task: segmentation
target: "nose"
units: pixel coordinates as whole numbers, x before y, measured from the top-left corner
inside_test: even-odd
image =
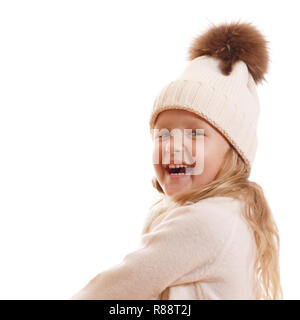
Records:
[[[183,143],[184,145],[183,138],[181,132],[177,132],[179,133],[172,134],[165,145],[165,150],[166,152],[170,152],[171,154],[177,152],[182,152],[183,150]]]

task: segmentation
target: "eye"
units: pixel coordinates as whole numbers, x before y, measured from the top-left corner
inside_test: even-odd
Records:
[[[159,141],[162,137],[163,138],[169,134],[171,133],[167,130],[153,129],[155,130],[154,135],[154,139],[159,139]]]
[[[192,134],[191,132],[192,136],[199,136],[204,135],[204,132],[202,131],[192,130]]]
[[[164,133],[158,136],[160,138],[166,137],[164,136],[166,135],[170,135],[169,131],[168,133]]]

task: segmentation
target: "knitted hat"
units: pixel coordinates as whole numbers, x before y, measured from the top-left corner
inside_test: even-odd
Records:
[[[194,113],[205,119],[225,136],[246,163],[248,172],[250,172],[255,156],[257,148],[257,127],[260,110],[260,106],[257,92],[256,85],[263,80],[268,68],[269,58],[267,42],[262,34],[250,23],[242,23],[237,22],[229,24],[225,23],[218,26],[212,26],[203,34],[195,38],[188,51],[188,57],[191,61],[179,78],[167,84],[160,92],[155,100],[150,119],[150,130],[152,134],[158,114],[164,110],[177,109],[186,110]]]

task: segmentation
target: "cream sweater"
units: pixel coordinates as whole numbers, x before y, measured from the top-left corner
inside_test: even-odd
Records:
[[[149,233],[143,235],[138,248],[126,255],[121,263],[98,274],[87,287],[78,293],[73,299],[105,299],[117,300],[130,299],[166,300],[185,299],[195,300],[214,299],[255,299],[254,292],[254,263],[256,248],[254,236],[245,219],[241,214],[242,202],[228,197],[210,197],[193,204],[171,209],[154,220]]]

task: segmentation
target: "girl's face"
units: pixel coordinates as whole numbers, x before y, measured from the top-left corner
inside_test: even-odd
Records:
[[[230,144],[226,138],[203,118],[191,112],[177,109],[161,111],[156,120],[152,137],[154,142],[153,155],[153,164],[157,179],[166,195],[171,196],[176,192],[185,191],[196,188],[200,188],[213,181],[218,172],[223,160],[226,151],[230,148]],[[170,173],[169,164],[185,164],[192,168],[192,171],[182,175],[174,175]],[[197,131],[195,129],[203,129]]]

